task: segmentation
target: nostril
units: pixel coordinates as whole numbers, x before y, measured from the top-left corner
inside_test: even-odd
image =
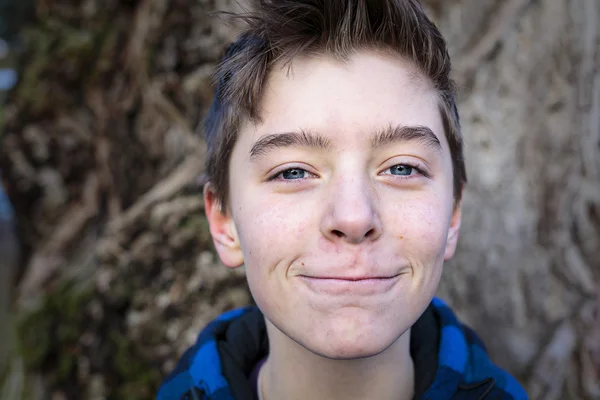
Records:
[[[337,230],[334,230],[331,232],[339,238],[343,237],[344,235],[341,231]]]
[[[370,229],[365,235],[365,237],[369,237],[373,236],[375,231],[374,229]]]

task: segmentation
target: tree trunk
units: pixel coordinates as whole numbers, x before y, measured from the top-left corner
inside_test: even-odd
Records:
[[[69,399],[152,399],[159,382],[207,322],[222,311],[251,302],[242,270],[232,271],[217,263],[207,230],[198,178],[202,171],[204,144],[194,132],[211,99],[209,80],[212,67],[238,28],[208,14],[212,9],[240,10],[235,0],[82,0],[36,1],[36,24],[26,29],[19,83],[5,106],[5,124],[0,141],[0,167],[17,214],[25,255],[13,307],[16,342],[5,377],[0,376],[0,399],[43,398],[42,393]],[[464,197],[462,235],[456,258],[446,266],[439,292],[484,339],[493,358],[525,383],[533,399],[600,399],[600,79],[600,3],[596,0],[429,0],[425,3],[449,42],[460,92],[460,109],[465,140],[469,183]]]

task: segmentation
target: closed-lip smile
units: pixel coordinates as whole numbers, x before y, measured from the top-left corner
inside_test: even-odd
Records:
[[[390,290],[395,284],[401,274],[397,274],[392,276],[318,276],[300,275],[299,277],[303,282],[311,291],[322,294],[339,295],[372,295],[384,293]]]
[[[311,279],[330,280],[338,280],[355,282],[359,281],[370,280],[380,280],[391,279],[395,278],[399,274],[391,276],[346,276],[348,277],[340,276],[317,276],[301,275],[302,277]]]

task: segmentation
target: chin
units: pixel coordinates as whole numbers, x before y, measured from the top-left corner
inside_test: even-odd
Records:
[[[350,360],[367,358],[375,356],[383,352],[393,344],[393,341],[389,343],[387,342],[374,341],[354,342],[350,343],[342,340],[329,343],[321,345],[311,343],[304,346],[310,351],[322,357],[334,360]]]
[[[391,333],[390,331],[366,329],[351,330],[334,328],[305,337],[303,341],[298,341],[302,346],[313,353],[326,358],[336,360],[348,360],[366,358],[375,356],[383,352],[395,343],[402,334],[402,332]]]
[[[354,344],[349,346],[336,346],[325,349],[321,352],[317,349],[313,350],[307,349],[322,357],[334,360],[350,360],[363,359],[376,356],[386,350],[390,346],[373,346],[365,347]]]

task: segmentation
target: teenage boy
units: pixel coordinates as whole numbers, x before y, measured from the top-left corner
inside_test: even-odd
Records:
[[[525,392],[513,378],[492,363],[474,332],[460,323],[444,302],[434,298],[444,263],[455,253],[461,218],[461,195],[466,178],[458,114],[446,43],[417,0],[257,0],[251,14],[244,17],[249,26],[229,48],[216,73],[216,94],[204,127],[208,146],[207,172],[209,181],[204,190],[205,209],[216,249],[224,265],[233,268],[245,266],[249,286],[257,306],[229,312],[208,325],[160,389],[158,399],[261,399],[265,400],[344,399],[527,399]]]

